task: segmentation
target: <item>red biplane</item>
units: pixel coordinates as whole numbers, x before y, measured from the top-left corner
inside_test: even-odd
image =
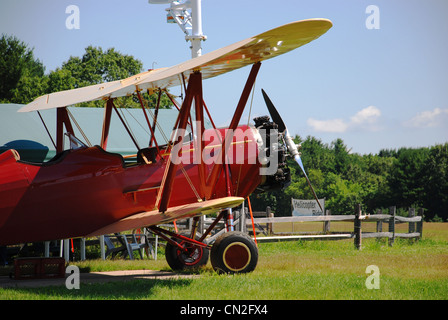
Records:
[[[324,34],[333,24],[327,19],[311,19],[290,23],[190,60],[170,68],[152,70],[121,80],[46,95],[38,98],[18,111],[27,112],[57,108],[56,157],[44,163],[33,163],[22,161],[17,151],[10,149],[0,155],[0,245],[94,236],[120,232],[145,227],[167,240],[166,259],[173,269],[196,267],[207,263],[209,256],[215,270],[236,273],[253,271],[257,263],[258,252],[253,240],[245,234],[233,230],[232,208],[239,205],[258,188],[266,190],[288,186],[290,174],[284,159],[288,152],[301,164],[299,154],[283,122],[268,97],[263,92],[272,120],[267,117],[255,118],[255,125],[239,126],[240,119],[253,86],[262,61],[275,57],[306,44]],[[125,163],[122,155],[106,151],[111,117],[116,109],[115,98],[134,94],[141,102],[142,114],[152,135],[148,145],[138,150],[136,163],[130,165]],[[210,116],[202,95],[202,81],[248,65],[252,66],[229,127],[204,129],[204,115]],[[158,106],[152,114],[142,98],[142,93],[148,91],[168,95],[167,88],[180,85],[185,87],[185,96],[181,105],[173,101],[180,111],[169,142],[162,145],[154,137]],[[66,106],[93,100],[104,100],[105,104],[100,145],[89,147],[76,138]],[[175,233],[161,228],[157,225],[185,218],[193,218],[193,228],[189,234]],[[197,234],[197,221],[202,214],[219,213],[213,223],[203,234]],[[212,244],[207,241],[209,234],[222,218],[226,222],[227,232]],[[64,133],[70,137],[71,147],[64,151]],[[185,132],[191,127],[190,136]]]

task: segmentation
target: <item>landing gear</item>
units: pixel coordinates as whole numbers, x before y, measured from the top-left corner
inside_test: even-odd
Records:
[[[216,240],[212,247],[210,255],[211,257],[211,263],[215,271],[219,273],[246,273],[254,270],[258,261],[258,250],[256,245],[250,237],[244,233],[235,231],[232,231],[224,234]]]
[[[177,245],[175,245],[169,242],[167,243],[165,251],[166,260],[168,264],[173,270],[177,271],[197,269],[207,264],[209,256],[209,249],[201,246],[190,243],[190,242],[175,238],[176,239],[172,239],[177,242],[183,249],[183,250]],[[182,235],[188,237],[190,236],[189,232],[179,233]],[[200,236],[196,234],[195,240],[199,240]]]
[[[209,256],[214,270],[218,273],[230,273],[234,274],[241,273],[247,273],[254,270],[258,261],[258,249],[255,243],[247,234],[237,231],[230,231],[220,235],[212,245],[205,242],[205,239],[219,219],[219,216],[216,220],[202,236],[196,234],[195,239],[191,239],[191,232],[182,232],[178,234],[154,226],[149,228],[153,232],[165,239],[167,242],[165,254],[168,265],[175,271],[192,270],[199,268],[207,264]]]

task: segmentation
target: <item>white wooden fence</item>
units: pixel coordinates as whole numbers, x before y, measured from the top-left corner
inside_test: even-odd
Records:
[[[310,222],[323,222],[323,232],[318,234],[277,235],[272,231],[269,236],[257,237],[257,242],[287,241],[296,240],[309,240],[313,239],[330,240],[335,240],[353,238],[356,248],[361,249],[362,238],[389,238],[389,245],[393,245],[395,238],[412,238],[421,239],[423,230],[423,210],[419,208],[419,214],[415,217],[415,209],[411,208],[408,217],[396,216],[396,207],[389,207],[389,214],[362,214],[360,205],[357,205],[353,215],[334,215],[312,216],[267,217],[265,218],[254,218],[254,223],[259,226],[265,224],[265,230],[274,230],[273,224],[279,223]],[[344,221],[353,222],[353,231],[335,233],[330,231],[330,221]],[[376,222],[376,232],[362,232],[362,224],[372,222]],[[400,223],[409,223],[408,233],[396,232],[395,226]],[[383,223],[388,223],[388,231],[383,231]],[[252,222],[247,220],[246,225],[251,229]]]

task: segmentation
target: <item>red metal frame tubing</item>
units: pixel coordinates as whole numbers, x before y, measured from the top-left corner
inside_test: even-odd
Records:
[[[108,140],[110,126],[112,110],[113,106],[112,107],[112,102],[111,100],[107,100],[104,115],[103,126],[102,131],[102,135],[100,144],[103,149],[106,149]]]
[[[257,247],[258,245],[256,238],[256,231],[254,221],[252,209],[250,199],[248,196],[247,198],[249,209],[252,225],[254,237],[254,242],[256,243]]]
[[[161,98],[162,94],[162,90],[160,89],[159,89],[157,102],[154,115],[154,120],[152,128],[152,134],[149,145],[151,148],[153,139],[156,144],[155,136],[155,134],[154,136],[157,121],[159,109],[160,107]]]
[[[142,109],[148,126],[150,130],[151,134],[151,139],[149,144],[147,145],[151,146],[152,144],[153,139],[158,153],[161,158],[162,158],[162,156],[160,152],[159,147],[156,140],[155,139],[154,131],[153,130],[150,122],[144,105],[143,100],[139,91],[137,89],[137,95]],[[154,119],[154,123],[155,125],[155,121]]]
[[[215,219],[209,227],[204,233],[199,240],[201,242],[208,236],[220,220],[224,217],[225,213],[225,211],[221,211],[217,218]]]
[[[204,101],[203,102],[203,108],[204,108],[211,123],[214,129],[216,130],[216,127],[214,122],[206,105]]]
[[[128,133],[133,142],[138,150],[140,150],[140,147],[129,129],[126,124],[124,120],[118,111],[118,110],[112,100],[110,100],[113,108],[121,121],[124,127]]]
[[[180,109],[178,105],[177,104],[177,103],[173,98],[171,94],[169,94],[165,88],[164,90],[165,92],[168,97],[173,104],[179,112],[180,110]]]
[[[204,121],[203,97],[202,88],[202,75],[198,72],[199,81],[198,79],[197,87],[194,93],[195,108],[196,124],[196,145],[195,149],[196,155],[196,160],[199,161],[198,170],[199,182],[200,180],[199,189],[199,194],[202,200],[205,196],[206,174],[206,167],[203,161],[202,156],[204,148],[204,143],[202,138],[205,130]]]
[[[167,241],[172,244],[177,246],[182,250],[187,251],[187,249],[183,247],[177,242],[172,239],[173,238],[179,239],[194,245],[206,248],[211,248],[211,245],[206,244],[202,242],[184,236],[161,228],[156,226],[148,227],[150,230],[160,236]]]
[[[222,158],[222,164],[225,164],[225,159],[228,147],[229,147],[232,140],[234,131],[238,125],[247,102],[256,79],[261,64],[262,63],[258,62],[253,65],[245,86],[242,93],[233,117],[220,151],[220,155]],[[213,166],[211,173],[207,182],[207,189],[206,198],[211,198],[212,188],[215,185],[220,173],[221,168],[221,164],[217,163]]]
[[[65,124],[66,131],[73,135],[74,135],[73,127],[72,127],[67,111],[66,107],[59,107],[61,108],[57,108],[57,128],[56,145],[56,149],[57,153],[62,152],[63,150],[63,127]]]
[[[174,100],[171,94],[165,89],[164,90],[165,94],[167,95],[170,100],[179,112],[181,110],[178,105],[176,101],[177,100]],[[177,121],[174,127],[177,127],[177,123],[178,123]],[[191,125],[191,121],[189,121],[188,124]]]
[[[201,86],[201,77],[200,73],[193,73],[190,77],[186,96],[179,114],[177,130],[185,130],[190,112],[192,102],[193,98],[196,94],[197,88]],[[178,161],[170,161],[165,181],[162,182],[163,186],[160,192],[162,192],[159,205],[158,206],[160,212],[165,212],[168,207],[171,195],[172,189],[172,184],[173,184],[176,171],[177,171]],[[179,136],[177,142],[172,142],[175,144],[182,144],[183,140],[183,136]],[[178,157],[178,155],[171,152],[171,157]]]
[[[193,218],[193,221],[191,231],[190,237],[193,239],[195,239],[196,232],[198,227],[199,219],[200,217],[197,216]]]

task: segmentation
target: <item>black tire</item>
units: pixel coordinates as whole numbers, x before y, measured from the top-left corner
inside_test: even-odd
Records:
[[[211,263],[215,271],[219,273],[245,273],[252,272],[256,267],[258,260],[258,249],[255,243],[247,234],[241,232],[234,231],[228,232],[219,237],[213,245],[210,254]]]
[[[181,250],[176,246],[168,242],[165,249],[165,254],[166,260],[168,264],[174,271],[193,270],[197,269],[207,264],[209,256],[209,249],[188,243],[176,238],[172,239],[179,243],[183,246],[189,248],[187,253]],[[191,237],[189,232],[181,232],[180,234],[187,237]],[[196,234],[195,240],[199,239],[201,235]]]

